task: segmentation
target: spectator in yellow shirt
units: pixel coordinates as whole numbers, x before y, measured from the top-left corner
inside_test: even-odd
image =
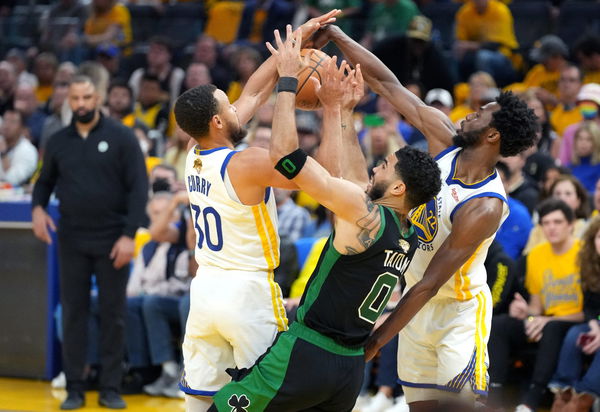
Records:
[[[557,104],[558,91],[558,84],[561,72],[568,64],[567,58],[569,54],[568,46],[556,35],[546,35],[541,38],[531,52],[530,56],[532,60],[538,63],[529,70],[525,78],[524,83],[527,88],[537,88],[536,95],[545,105],[554,106]]]
[[[578,60],[584,72],[583,84],[594,83],[600,83],[600,36],[593,34],[588,34],[581,38],[573,47],[574,53]]]
[[[510,369],[510,353],[528,346],[537,349],[530,383],[524,398],[516,410],[520,412],[531,412],[537,409],[555,369],[562,341],[568,330],[573,324],[583,320],[583,298],[580,281],[580,272],[577,260],[581,242],[572,236],[574,217],[572,209],[559,199],[547,199],[539,208],[540,220],[546,241],[530,251],[526,259],[525,284],[529,297],[528,301],[518,292],[509,307],[509,314],[494,316],[489,344],[490,356],[490,386],[491,390],[488,406],[495,407],[500,406],[502,386],[507,380]]]
[[[486,72],[480,71],[472,74],[469,78],[469,94],[467,100],[464,104],[457,105],[451,112],[449,116],[450,119],[455,125],[462,120],[470,113],[476,112],[483,104],[485,95],[491,90],[496,88],[496,83],[490,74]]]
[[[558,85],[558,104],[552,111],[550,117],[551,126],[558,135],[562,136],[567,127],[573,124],[581,122],[583,118],[577,106],[577,97],[582,85],[582,72],[576,65],[568,64],[561,70]],[[556,154],[559,151],[557,146]]]
[[[484,71],[490,73],[501,87],[513,82],[516,74],[511,59],[513,51],[519,47],[514,32],[513,17],[508,7],[504,4],[497,0],[470,0],[459,9],[455,17],[456,29],[456,36],[455,51],[458,58],[463,79],[467,77],[474,71]]]
[[[124,5],[116,2],[116,0],[92,0],[92,13],[85,23],[84,30],[86,43],[91,49],[95,49],[99,45],[104,43],[119,46],[125,56],[131,54],[132,31],[131,26],[131,19],[129,11]]]

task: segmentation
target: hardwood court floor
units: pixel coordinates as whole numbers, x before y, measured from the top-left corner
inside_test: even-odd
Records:
[[[15,411],[40,412],[59,411],[60,402],[66,397],[66,391],[61,389],[51,389],[50,382],[22,379],[0,378],[0,411]],[[125,395],[123,397],[128,407],[125,411],[134,412],[181,412],[185,411],[184,401],[158,397],[152,397],[144,395]],[[103,408],[98,405],[98,391],[86,392],[86,406],[79,411],[86,412],[106,412],[110,409]]]

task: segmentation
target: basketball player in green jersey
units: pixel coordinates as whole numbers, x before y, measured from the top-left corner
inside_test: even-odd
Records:
[[[406,147],[388,156],[381,165],[375,168],[372,182],[367,185],[365,159],[356,152],[353,159],[363,171],[362,186],[347,180],[333,177],[313,159],[299,149],[294,115],[297,80],[296,76],[301,66],[299,32],[293,34],[289,25],[285,43],[276,35],[278,50],[268,45],[276,59],[280,79],[274,117],[270,155],[276,170],[336,214],[334,230],[323,250],[301,300],[296,320],[286,332],[279,334],[275,342],[252,368],[227,385],[214,396],[214,404],[208,411],[258,412],[263,411],[351,411],[361,387],[364,370],[364,344],[396,285],[406,270],[417,247],[416,233],[407,217],[408,210],[430,200],[439,190],[441,184],[437,165],[428,154]],[[322,77],[323,86],[317,93],[324,109],[324,139],[334,139],[328,143],[342,151],[342,106],[355,105],[359,99],[354,91],[363,89],[360,69],[344,78],[345,62],[338,70],[335,58],[327,64]]]

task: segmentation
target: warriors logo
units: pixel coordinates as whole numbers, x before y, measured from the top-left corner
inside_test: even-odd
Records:
[[[437,205],[437,198],[434,198],[427,203],[420,206],[410,212],[410,219],[415,228],[416,228],[419,240],[424,243],[431,243],[437,233],[438,228]]]

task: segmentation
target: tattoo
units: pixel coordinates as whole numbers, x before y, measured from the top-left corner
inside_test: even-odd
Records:
[[[342,122],[341,127],[344,131],[346,128],[347,127],[345,123],[343,123]]]
[[[358,241],[363,248],[366,249],[371,246],[374,241],[381,222],[381,218],[378,207],[374,204],[370,198],[366,196],[365,202],[368,212],[365,216],[356,221],[356,225],[361,229],[357,236]],[[354,248],[347,246],[346,248],[349,254],[356,254],[360,252]]]

